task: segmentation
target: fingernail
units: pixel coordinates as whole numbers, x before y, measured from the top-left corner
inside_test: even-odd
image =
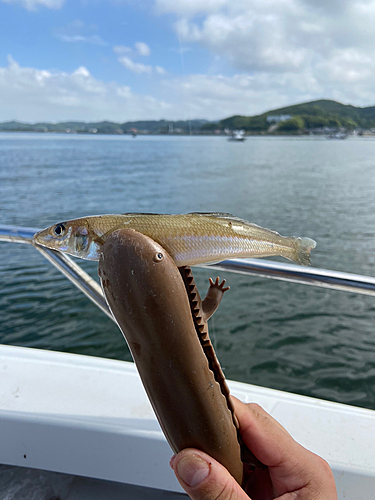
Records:
[[[177,472],[180,478],[190,487],[194,487],[201,483],[208,475],[210,470],[209,464],[204,460],[196,455],[191,455],[181,459],[177,465]]]
[[[173,465],[176,455],[175,453],[171,458],[169,464],[172,469],[173,469]]]

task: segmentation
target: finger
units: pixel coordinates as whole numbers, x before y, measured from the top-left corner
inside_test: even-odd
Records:
[[[230,288],[229,286],[225,287],[224,288],[226,281],[224,278],[220,285],[220,287],[223,293],[229,290]]]
[[[285,428],[259,405],[251,403],[244,403],[234,396],[230,395],[231,399],[232,398],[236,413],[242,414],[242,412],[248,413],[249,408],[257,411],[272,422],[278,427],[290,436],[290,435]]]
[[[215,284],[217,287],[219,284],[219,277],[216,277]]]
[[[253,403],[245,404],[233,397],[233,401],[235,408],[235,413],[239,421],[241,437],[246,445],[255,455],[261,462],[268,466],[277,466],[285,460],[291,455],[295,454],[300,446],[277,421],[266,412],[263,408],[258,405]]]
[[[217,500],[221,499],[242,500],[250,500],[245,492],[225,468],[215,460],[208,455],[201,451],[189,448],[182,451],[172,459],[171,465],[179,482],[183,488],[188,494],[192,500]]]
[[[235,413],[239,422],[239,428],[242,439],[247,446],[259,460],[269,467],[270,476],[276,491],[280,495],[286,492],[306,490],[312,489],[317,499],[324,498],[328,499],[335,498],[335,486],[332,472],[325,461],[296,442],[288,432],[262,408],[256,404],[245,404],[234,398]],[[307,496],[299,498],[313,498]],[[324,496],[319,496],[319,491]]]
[[[214,283],[211,277],[210,276],[209,281],[210,285],[213,286],[214,286]]]

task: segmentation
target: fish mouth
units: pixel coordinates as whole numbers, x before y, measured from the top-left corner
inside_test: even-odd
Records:
[[[48,243],[54,238],[46,231],[48,230],[44,229],[37,232],[33,235],[33,242],[34,244],[38,244],[44,246],[48,246]]]
[[[55,250],[63,251],[67,251],[69,247],[69,242],[71,234],[71,228],[70,227],[66,235],[62,238],[58,238],[50,233],[50,228],[46,228],[34,234],[33,239],[33,243],[41,246],[49,248]]]

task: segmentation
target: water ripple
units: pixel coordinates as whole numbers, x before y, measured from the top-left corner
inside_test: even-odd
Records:
[[[313,253],[313,264],[322,267],[375,276],[375,212],[373,208],[373,160],[375,143],[352,140],[343,145],[327,141],[251,138],[238,148],[216,137],[140,137],[132,141],[119,137],[66,137],[11,134],[0,138],[1,223],[39,227],[44,227],[56,221],[89,214],[120,213],[131,211],[182,213],[193,211],[227,211],[282,233],[313,237],[319,243]],[[221,364],[229,378],[375,409],[375,337],[374,332],[375,302],[373,298],[251,277],[221,273],[231,287],[209,325]],[[0,341],[5,344],[20,345],[122,359],[131,359],[127,346],[116,326],[81,294],[31,247],[0,243]],[[196,269],[195,274],[202,296],[207,288],[209,271]],[[80,262],[89,274],[97,279],[96,263]]]

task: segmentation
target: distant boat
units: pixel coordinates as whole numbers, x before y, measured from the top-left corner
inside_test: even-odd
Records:
[[[337,132],[337,133],[326,135],[326,138],[329,139],[346,139],[348,136],[349,135],[345,132]]]
[[[245,141],[245,131],[243,130],[234,130],[228,139],[228,141],[241,141],[239,142]]]
[[[138,129],[136,128],[132,128],[131,131],[132,137],[135,138],[138,134]]]

